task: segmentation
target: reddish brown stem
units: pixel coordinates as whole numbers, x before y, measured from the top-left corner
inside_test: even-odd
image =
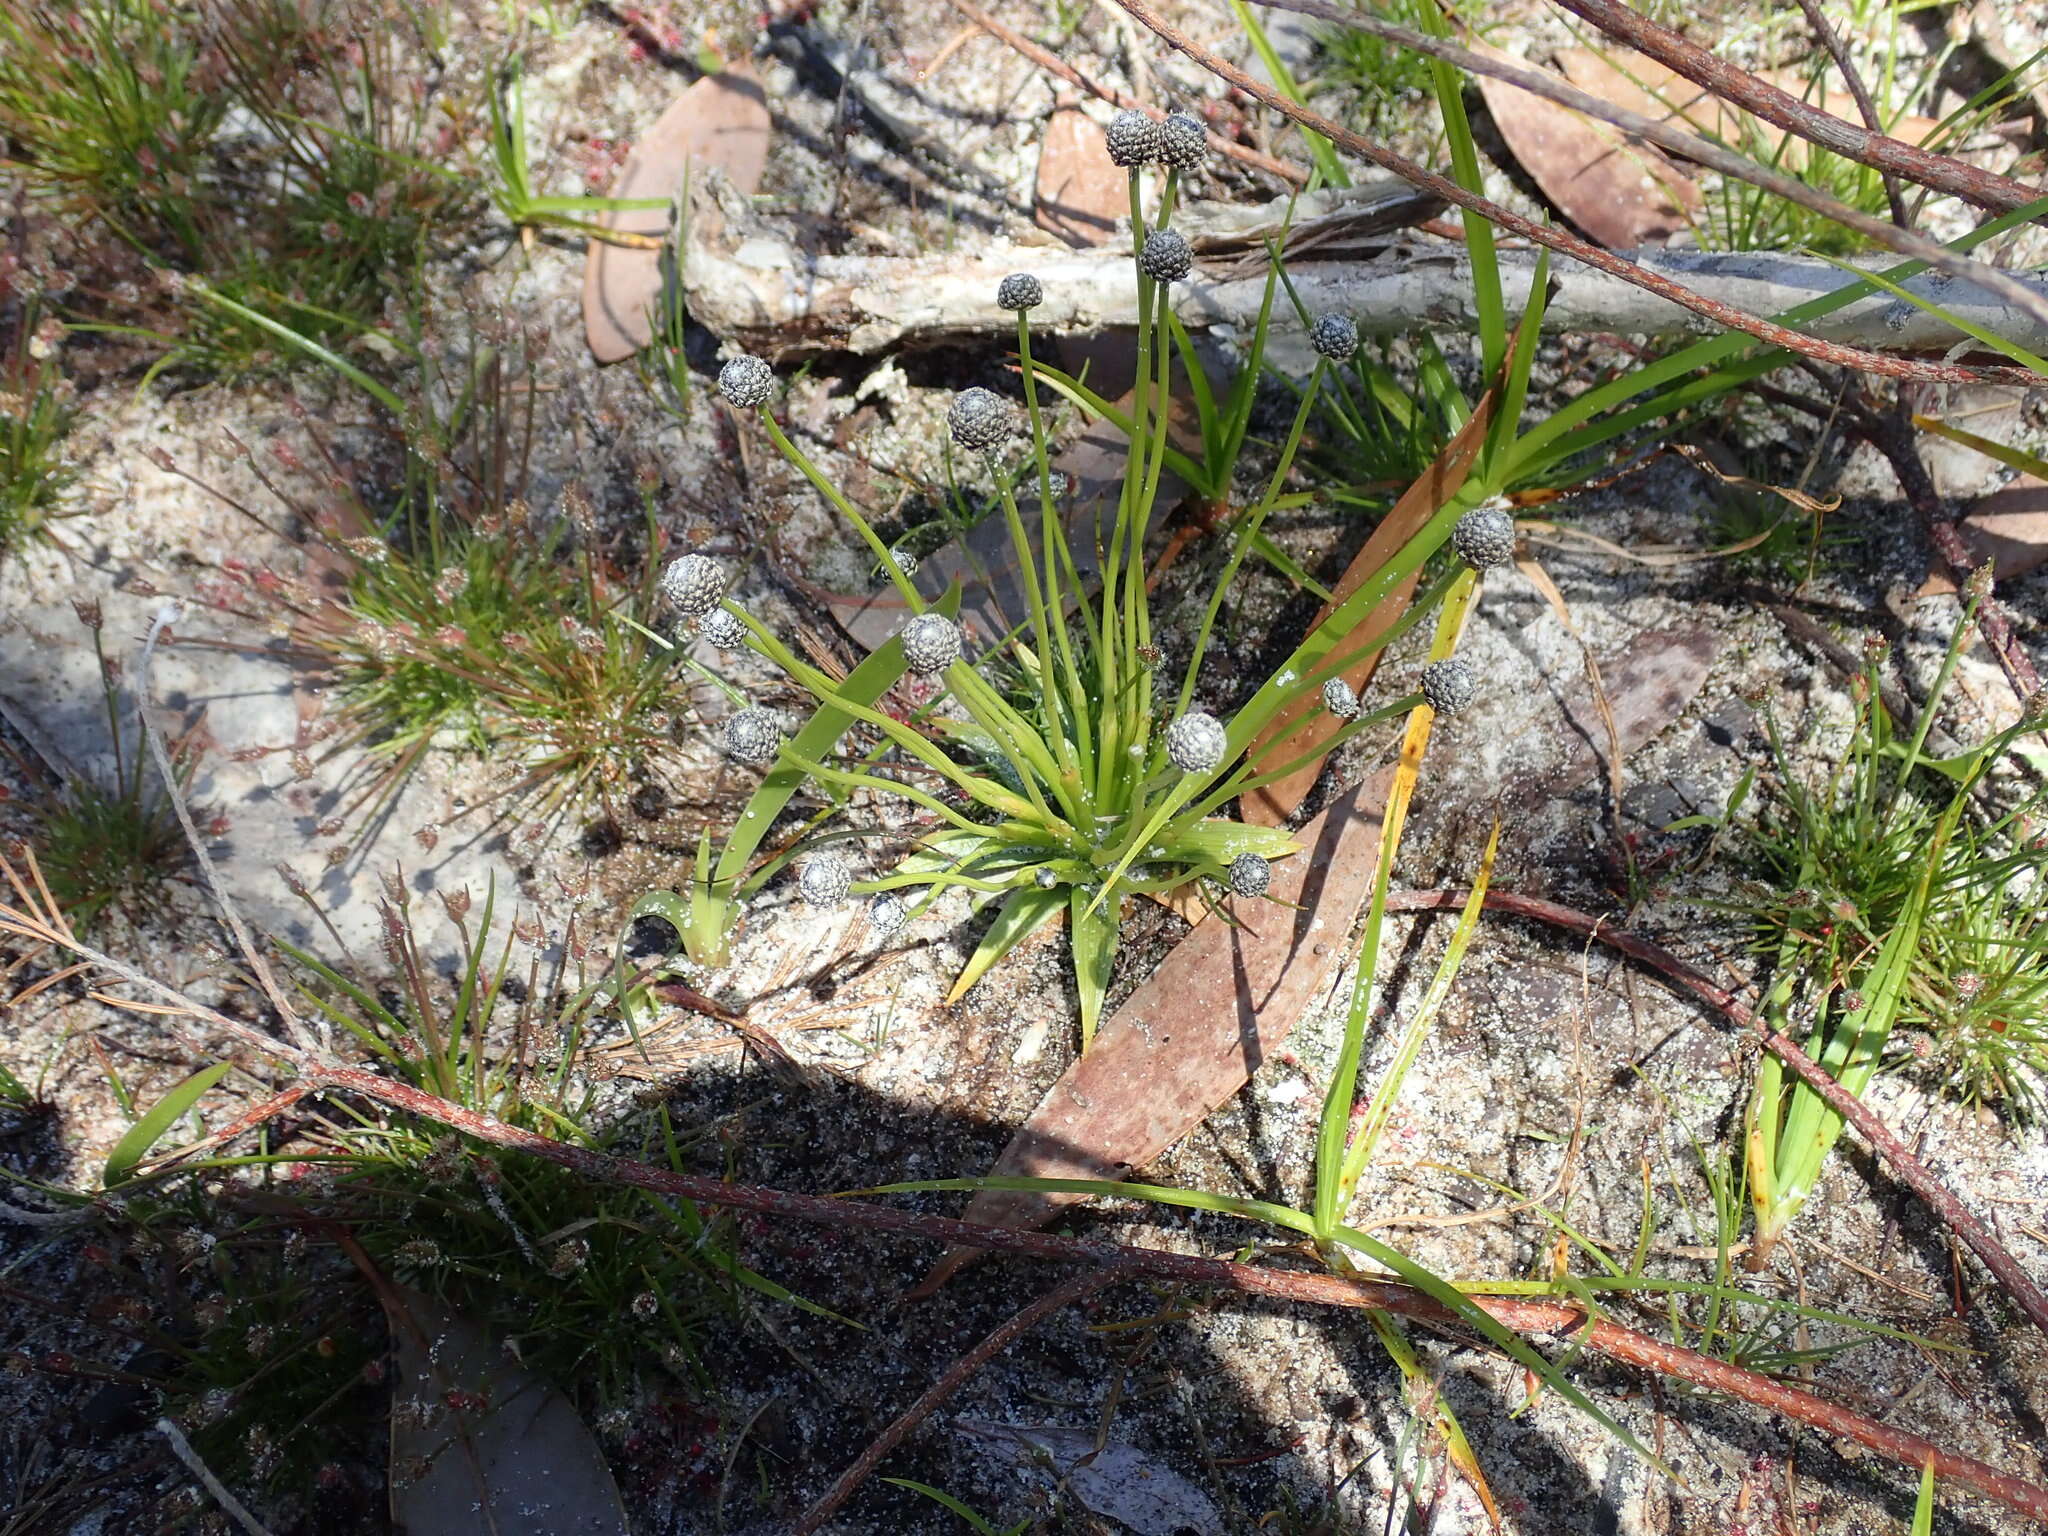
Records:
[[[1716,98],[1737,105],[1776,126],[1843,157],[1989,209],[2007,213],[2042,198],[2043,190],[1963,163],[1842,120],[1730,64],[1616,0],[1556,0],[1559,5],[1702,87]]]
[[[1883,125],[1874,100],[1851,55],[1822,9],[1818,0],[1797,0],[1816,38],[1833,60],[1844,79],[1867,129],[1881,134]],[[1909,227],[1911,221],[1905,205],[1898,176],[1889,171],[1880,173],[1893,221],[1901,227]]]
[[[1146,1275],[1300,1303],[1384,1309],[1436,1328],[1456,1330],[1460,1321],[1449,1310],[1406,1285],[1266,1268],[1192,1255],[973,1223],[870,1203],[723,1182],[549,1140],[370,1071],[307,1063],[306,1078],[317,1089],[351,1092],[499,1146],[537,1156],[596,1181],[639,1188],[704,1204],[1055,1261],[1087,1263],[1126,1275]],[[1531,1335],[1571,1335],[1582,1345],[1618,1360],[1692,1381],[1863,1445],[1916,1470],[1932,1460],[1938,1477],[1950,1479],[2038,1519],[2048,1519],[2048,1489],[1766,1377],[1601,1320],[1588,1321],[1585,1311],[1572,1303],[1475,1296],[1471,1300],[1509,1328]]]
[[[1500,227],[1654,294],[1730,330],[1739,331],[1792,353],[1888,377],[1949,382],[1975,382],[1990,377],[2037,384],[2039,378],[2028,369],[1982,369],[1899,358],[1814,338],[1715,300],[1558,228],[1523,217],[1290,100],[1168,24],[1142,0],[1116,0],[1123,9],[1187,58],[1276,111],[1327,138],[1332,144]]]
[[[1654,942],[1611,926],[1601,919],[1543,899],[1496,890],[1487,892],[1485,906],[1586,935],[1654,969],[1757,1036],[1762,1045],[1795,1073],[1866,1140],[1893,1172],[1929,1206],[1990,1270],[2021,1310],[2042,1330],[2048,1333],[2048,1299],[1991,1232],[1875,1114],[1792,1041],[1771,1028],[1738,997]],[[1461,906],[1470,892],[1442,890],[1396,893],[1388,898],[1388,910],[1417,910]]]
[[[1114,1270],[1092,1269],[1069,1278],[1016,1313],[960,1358],[872,1443],[809,1508],[793,1528],[790,1536],[812,1536],[851,1496],[888,1454],[998,1353],[1039,1322],[1077,1300],[1126,1278]]]
[[[196,1142],[180,1147],[147,1165],[148,1171],[157,1172],[175,1162],[182,1162],[197,1154],[228,1143],[283,1113],[313,1092],[311,1085],[302,1081],[293,1084],[243,1112],[225,1126]],[[108,1003],[118,1006],[120,1000],[109,998]]]

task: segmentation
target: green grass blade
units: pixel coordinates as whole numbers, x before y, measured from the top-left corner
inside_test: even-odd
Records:
[[[2020,472],[2048,480],[2048,459],[1953,426],[1936,418],[1923,414],[1915,414],[1912,418],[1914,426],[1971,449]]]
[[[172,1088],[133,1124],[109,1152],[102,1173],[103,1186],[111,1189],[129,1180],[137,1166],[161,1138],[197,1104],[235,1065],[231,1062],[220,1062],[199,1071]]]
[[[2048,361],[1996,333],[1965,319],[1927,297],[1917,294],[1879,273],[1866,272],[1840,259],[1822,252],[1812,252],[1828,263],[1869,283],[1921,311],[1927,313],[2048,379]]]
[[[1115,913],[1092,909],[1086,891],[1076,885],[1068,890],[1070,945],[1081,1008],[1082,1050],[1089,1048],[1100,1023],[1119,938],[1119,927]]]
[[[1108,421],[1128,439],[1133,432],[1133,416],[1122,411],[1079,381],[1034,357],[1033,366],[1034,376],[1084,411]],[[1163,460],[1166,466],[1203,494],[1212,496],[1218,493],[1217,488],[1212,485],[1206,465],[1168,445],[1163,449]]]
[[[1491,876],[1501,828],[1496,821],[1469,896],[1433,981],[1405,1031],[1395,1058],[1369,1104],[1343,1163],[1339,1201],[1348,1200],[1377,1146],[1406,1077],[1445,1003],[1476,930]]]
[[[947,1002],[958,1000],[996,963],[1032,933],[1051,920],[1068,901],[1068,893],[1060,889],[1042,890],[1034,884],[1013,890],[1003,903],[993,924],[983,937],[948,993]]]
[[[1488,380],[1498,377],[1506,356],[1508,326],[1493,226],[1482,216],[1469,210],[1462,212],[1472,276],[1474,304],[1481,344],[1482,376]],[[1455,181],[1467,191],[1484,195],[1485,184],[1475,140],[1463,102],[1464,75],[1443,60],[1430,59],[1429,68],[1445,130]],[[1434,3],[1416,7],[1419,29],[1439,38],[1450,37],[1450,23]]]
[[[1404,1282],[1440,1304],[1542,1380],[1546,1386],[1589,1417],[1665,1477],[1676,1475],[1628,1430],[1578,1389],[1562,1371],[1519,1335],[1499,1322],[1457,1287],[1386,1244],[1357,1229],[1339,1226],[1330,1233],[1332,1240],[1363,1255]]]
[[[766,774],[739,817],[720,854],[711,882],[712,897],[724,899],[756,887],[763,874],[742,886],[739,880],[777,817],[809,776],[800,768],[780,762]],[[836,694],[852,703],[870,708],[900,680],[906,669],[900,639],[893,636],[861,662],[836,688]],[[823,703],[790,742],[790,751],[813,760],[823,760],[856,720],[852,712]],[[957,585],[932,606],[934,611],[956,616],[962,597]]]
[[[1727,332],[1680,349],[1641,368],[1629,370],[1573,399],[1518,442],[1503,472],[1503,483],[1520,482],[1648,421],[1662,418],[1692,399],[1724,395],[1728,389],[1783,365],[1791,355],[1778,348],[1761,348],[1743,332]],[[1793,327],[1826,316],[1876,291],[1877,285],[1859,270],[1856,281],[1770,317],[1777,323]],[[1965,254],[1995,236],[2048,214],[2048,196],[1990,220],[1949,244],[1950,250]],[[1910,261],[1887,268],[1882,275],[1893,282],[1903,282],[1926,270],[1924,263]],[[1651,389],[1663,393],[1632,407],[1628,402]],[[1716,370],[1705,379],[1685,378],[1699,368]]]
[[[1931,1536],[1936,1505],[1936,1483],[1933,1460],[1929,1459],[1924,1465],[1919,1486],[1911,1532],[1911,1536]]]
[[[1306,102],[1288,68],[1275,50],[1257,17],[1243,0],[1231,0],[1232,11],[1251,42],[1276,90],[1289,101],[1305,107]],[[1344,164],[1327,138],[1312,130],[1296,125],[1322,182],[1333,187],[1348,188],[1353,183]]]
[[[937,1503],[966,1522],[980,1536],[1006,1536],[1003,1532],[956,1497],[929,1485],[907,1478],[883,1477],[881,1481],[919,1494]]]
[[[210,303],[266,331],[325,365],[360,388],[401,418],[405,415],[405,404],[391,389],[322,344],[196,280],[188,280],[188,288]]]
[[[619,212],[665,210],[671,206],[673,200],[666,198],[637,198],[633,199],[579,196],[528,197],[523,204],[530,212],[550,215],[573,214],[587,212]]]

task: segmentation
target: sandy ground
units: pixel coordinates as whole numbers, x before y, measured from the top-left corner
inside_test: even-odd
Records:
[[[1713,1227],[1704,1170],[1726,1171],[1754,1055],[1654,979],[1544,931],[1489,919],[1361,1191],[1356,1217],[1447,1276],[1544,1275],[1556,1229],[1483,1181],[1521,1192],[1624,1254],[1634,1246],[1650,1180],[1653,1273],[1707,1279]],[[1059,943],[1027,945],[953,1008],[941,999],[979,931],[954,905],[886,944],[851,910],[820,913],[780,879],[751,908],[731,964],[698,984],[780,1039],[798,1069],[765,1068],[703,1016],[676,1016],[656,1040],[659,1081],[610,1084],[607,1113],[630,1120],[658,1096],[681,1123],[717,1127],[715,1167],[738,1179],[820,1191],[980,1172],[1073,1055],[1073,998]],[[1200,1489],[1178,1530],[1380,1531],[1416,1432],[1399,1380],[1363,1321],[1129,1286],[1045,1324],[978,1376],[885,1470],[948,1490],[998,1522],[1071,1532],[1122,1529],[977,1424],[1052,1425],[1105,1436]],[[1718,805],[1764,750],[1753,697],[1795,723],[1800,758],[1825,763],[1846,720],[1841,678],[1798,649],[1717,564],[1658,569],[1539,546],[1590,651],[1611,660],[1643,633],[1704,624],[1719,642],[1698,693],[1624,768],[1618,807],[1600,780],[1518,809],[1495,883],[1624,917],[1718,974],[1748,975],[1744,932],[1712,908],[1733,876],[1664,825]],[[197,793],[228,818],[217,851],[251,916],[301,941],[319,939],[271,871],[282,858],[315,885],[351,945],[375,933],[378,874],[400,861],[421,891],[497,883],[558,936],[573,914],[600,930],[639,890],[676,880],[696,822],[746,787],[707,747],[724,700],[697,693],[668,808],[593,846],[573,825],[537,843],[450,837],[425,861],[408,839],[493,783],[490,764],[436,759],[377,838],[330,867],[320,826],[352,765],[294,784],[276,757],[237,765],[232,751],[288,736],[303,701],[291,673],[263,657],[172,647],[158,686],[216,742]],[[944,1365],[1053,1278],[983,1263],[928,1303],[903,1304],[931,1251],[785,1226],[745,1227],[744,1261],[868,1326],[865,1331],[760,1304],[756,1323],[705,1343],[721,1384],[713,1464],[738,1471],[715,1506],[703,1477],[646,1487],[613,1437],[637,1532],[775,1530]],[[1512,1533],[1890,1532],[1908,1526],[1914,1481],[1906,1472],[1717,1400],[1582,1359],[1574,1377],[1678,1474],[1673,1482],[1495,1356],[1421,1338],[1422,1359],[1466,1428]],[[831,214],[855,247],[925,250],[1028,218],[1036,134],[1054,96],[1035,71],[985,37],[965,41],[935,78],[843,83],[829,67],[858,41],[889,61],[932,60],[955,32],[942,7],[875,2],[767,33],[756,61],[778,117],[766,204]],[[1772,1271],[1745,1283],[1961,1348],[1873,1339],[1804,1368],[1821,1391],[2020,1473],[2043,1476],[2048,1351],[1936,1224],[1849,1139]],[[627,369],[595,370],[579,341],[580,248],[548,237],[523,253],[501,239],[464,280],[464,298],[548,328],[535,505],[577,483],[605,508],[641,473],[660,477],[670,532],[749,559],[741,597],[784,630],[819,618],[798,581],[859,590],[867,561],[758,438],[740,449],[706,391],[686,425],[661,413]],[[234,477],[214,445],[227,425],[253,441],[293,430],[281,392],[210,388],[164,400],[104,384],[77,439],[91,502],[65,534],[83,560],[38,551],[10,569],[0,660],[8,694],[72,753],[90,759],[96,691],[69,599],[88,590],[107,603],[111,634],[136,635],[165,597],[192,597],[230,546],[255,560],[292,559],[141,451]],[[1581,676],[1582,644],[1526,583],[1493,581],[1464,645],[1489,685],[1482,705],[1440,729],[1396,883],[1424,888],[1468,879],[1493,810],[1559,758],[1557,698]],[[7,1061],[59,1105],[57,1124],[14,1128],[16,1166],[84,1187],[126,1123],[85,1040],[99,1040],[146,1103],[193,1064],[159,1026],[60,991],[6,1017]],[[1303,1203],[1322,1081],[1340,1036],[1349,969],[1248,1088],[1149,1172],[1159,1182]],[[905,358],[879,386],[828,357],[791,393],[790,418],[843,485],[940,476],[938,417],[950,389],[1002,378],[997,348]],[[1844,613],[1848,644],[1879,628],[1897,640],[1909,685],[1925,686],[1956,605],[1912,598],[1926,558],[1881,464],[1830,445],[1819,471],[1861,539],[1805,595]],[[1901,1074],[1881,1077],[1869,1099],[2038,1273],[2047,1266],[2048,1146]],[[590,22],[539,48],[531,74],[537,141],[566,158],[573,135],[631,138],[690,74],[624,57],[616,28]],[[1563,504],[1562,520],[1625,545],[1705,543],[1706,489],[1668,466]],[[193,890],[120,933],[122,954],[213,1001],[224,966]],[[1369,1082],[1436,969],[1449,918],[1391,920]],[[1208,689],[1223,708],[1307,608],[1274,577],[1251,581]],[[1071,1229],[1217,1254],[1268,1234],[1129,1204],[1073,1216]],[[1208,90],[1182,60],[1161,57],[1099,14],[1075,62],[1164,99]],[[83,1286],[84,1263],[40,1229],[5,1226],[0,1245],[10,1284]],[[832,1529],[864,1533],[958,1530],[933,1504],[875,1483]],[[1311,508],[1279,534],[1324,579],[1341,570],[1364,530],[1338,509]],[[1971,652],[1960,685],[1962,735],[1981,735],[2012,705],[1987,657]],[[1126,992],[1184,930],[1150,908],[1131,913],[1116,986]],[[1678,857],[1631,906],[1617,900],[1614,830]],[[1963,1497],[1945,1498],[1937,1531],[2017,1533],[2020,1522]],[[6,1382],[10,1418],[76,1407],[62,1382]],[[1755,1320],[1754,1348],[1841,1342],[1844,1330]],[[1486,1530],[1476,1498],[1451,1483],[1430,1530]],[[143,1441],[80,1436],[70,1465],[120,1467]],[[2008,590],[2038,657],[2048,572]],[[52,1347],[60,1326],[17,1316],[7,1345]],[[756,36],[731,5],[694,20],[710,36]],[[1194,590],[1221,555],[1198,548],[1166,595]],[[731,680],[784,703],[765,667],[739,661]],[[179,638],[249,638],[197,612]],[[318,411],[345,428],[353,405],[311,385]],[[1392,746],[1376,738],[1340,766],[1361,775]],[[879,867],[892,841],[881,823],[861,852]],[[102,1514],[70,1530],[145,1529]],[[1952,495],[1992,483],[1956,465]],[[957,1195],[909,1198],[951,1212]]]

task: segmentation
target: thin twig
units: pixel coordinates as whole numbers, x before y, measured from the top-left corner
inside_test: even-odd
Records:
[[[226,1513],[236,1521],[249,1536],[270,1536],[266,1529],[217,1478],[205,1464],[178,1426],[167,1416],[156,1420],[155,1429],[169,1442],[174,1453]]]
[[[811,1536],[846,1502],[887,1455],[986,1364],[1030,1328],[1079,1299],[1126,1278],[1114,1270],[1096,1268],[1074,1275],[1025,1306],[953,1363],[917,1400],[889,1425],[806,1511],[791,1530],[791,1536]]]
[[[155,1174],[194,1155],[228,1143],[274,1119],[310,1095],[314,1090],[306,1083],[296,1083],[242,1112],[226,1125],[195,1142],[180,1146],[148,1162],[141,1171]]]
[[[1859,1133],[1885,1163],[1967,1245],[2036,1325],[2048,1334],[2048,1300],[2000,1241],[1868,1107],[1788,1038],[1773,1029],[1733,993],[1654,942],[1608,924],[1604,920],[1546,900],[1498,890],[1487,891],[1485,906],[1590,936],[1661,973],[1751,1033]],[[1388,910],[1422,910],[1461,906],[1470,894],[1456,889],[1397,893],[1388,897]]]
[[[723,1183],[541,1136],[373,1072],[339,1064],[238,1026],[297,1067],[308,1091],[347,1091],[498,1146],[536,1156],[590,1179],[722,1207],[855,1229],[920,1236],[947,1244],[1071,1262],[1298,1301],[1387,1310],[1457,1336],[1463,1319],[1426,1295],[1398,1283],[1264,1269],[1228,1261],[983,1225],[865,1202]],[[1749,1370],[1611,1324],[1577,1303],[1474,1297],[1469,1300],[1509,1328],[1533,1335],[1571,1334],[1577,1344],[1613,1358],[1718,1390],[1859,1444],[1910,1467],[1932,1466],[1936,1476],[1960,1483],[2035,1518],[2048,1520],[2048,1489]],[[210,1014],[161,983],[149,983],[203,1018]],[[67,945],[85,958],[102,959],[74,938]],[[140,974],[105,957],[114,974]],[[8,867],[0,871],[19,892],[19,880]],[[216,898],[228,905],[225,890],[215,887]],[[0,907],[0,931],[9,915]],[[166,792],[180,795],[174,779]]]
[[[967,0],[948,0],[954,9],[1037,66],[1101,100],[1123,108],[1141,111],[1156,119],[1165,117],[1164,111],[1133,96],[1102,86],[1057,56],[1018,33]],[[1298,187],[1306,184],[1310,175],[1305,167],[1266,154],[1228,138],[1211,129],[1206,131],[1210,148]]]
[[[1556,0],[1559,5],[1724,100],[1829,151],[1872,168],[1895,173],[1915,183],[2005,213],[2041,199],[2044,191],[1844,121],[1727,62],[1616,0]]]
[[[299,1062],[305,1054],[296,1048],[249,1025],[193,1001],[183,993],[135,967],[89,945],[37,913],[0,902],[0,934],[10,934],[75,953],[98,968],[157,995],[175,1006],[167,1016],[185,1015],[205,1022],[266,1055]],[[191,1043],[200,1050],[208,1049],[205,1040],[191,1036]],[[0,856],[0,867],[6,866],[5,856]]]
[[[1262,0],[1263,4],[1345,26],[1444,61],[1468,73],[1492,77],[1606,123],[1731,178],[1739,179],[1812,211],[1879,244],[1996,295],[2022,312],[2048,323],[2048,298],[2007,272],[1958,253],[1913,231],[1902,219],[1893,223],[1862,212],[1791,176],[1676,126],[1673,122],[1641,114],[1581,90],[1554,73],[1495,58],[1325,0]]]
[[[1820,340],[1710,298],[1565,231],[1532,220],[1432,172],[1337,123],[1291,101],[1170,25],[1142,0],[1116,0],[1119,5],[1192,61],[1278,112],[1328,138],[1335,146],[1520,236],[1650,292],[1730,330],[1739,331],[1792,353],[1883,376],[1945,382],[1982,382],[1986,377],[2038,385],[2040,377],[2028,369],[1980,369],[1945,363],[1920,362]]]
[[[1817,0],[1797,0],[1818,41],[1831,57],[1843,77],[1867,128],[1881,134],[1884,127],[1874,100],[1843,40],[1826,16]],[[1911,224],[1896,172],[1881,170],[1880,176],[1894,223],[1903,228]]]
[[[203,877],[252,972],[291,1038],[302,1050],[311,1051],[325,1047],[289,1004],[233,903],[227,897],[216,868],[195,825],[185,797],[177,786],[176,774],[161,733],[146,714],[152,703],[152,672],[155,649],[163,632],[184,615],[182,605],[174,601],[161,605],[154,614],[140,654],[135,687],[135,715],[174,810]]]

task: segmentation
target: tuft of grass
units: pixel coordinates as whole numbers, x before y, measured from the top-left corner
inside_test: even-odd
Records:
[[[1407,130],[1433,107],[1433,77],[1428,57],[1348,27],[1329,26],[1317,28],[1318,70],[1308,89],[1311,99],[1333,97],[1339,119],[1376,138],[1383,138],[1391,129]],[[1434,10],[1427,0],[1378,0],[1360,9],[1385,21],[1417,29],[1425,26],[1424,9]]]
[[[350,797],[343,820],[374,815],[434,747],[494,757],[510,777],[499,807],[546,818],[593,809],[615,816],[635,784],[660,775],[675,749],[674,725],[690,704],[666,642],[632,617],[652,610],[659,531],[650,499],[637,528],[608,528],[578,488],[570,487],[553,513],[536,511],[524,498],[533,429],[532,352],[475,336],[460,354],[430,339],[418,352],[428,371],[410,400],[375,388],[403,412],[398,471],[388,479],[343,473],[341,459],[316,422],[302,416],[319,461],[317,470],[283,448],[284,470],[340,491],[342,510],[314,516],[301,501],[300,480],[258,470],[340,578],[339,588],[228,562],[228,580],[207,589],[213,606],[289,633],[288,648],[332,677],[341,703],[321,738],[324,753],[367,744],[381,767]],[[454,403],[435,416],[436,399]]]
[[[62,513],[77,473],[63,452],[63,443],[77,416],[75,387],[61,375],[56,354],[62,328],[42,315],[38,303],[24,303],[15,328],[14,344],[0,359],[0,559],[21,547]]]
[[[2015,791],[1993,772],[2029,725],[2024,720],[1952,758],[1932,758],[1926,743],[1982,596],[1970,593],[1927,704],[1902,740],[1880,698],[1881,645],[1867,648],[1865,670],[1854,680],[1850,736],[1820,783],[1805,784],[1792,772],[1777,721],[1766,715],[1777,771],[1746,849],[1762,876],[1738,904],[1773,959],[1774,979],[1761,1010],[1773,1028],[1804,1039],[1805,1049],[1852,1093],[1863,1093],[1910,1020],[1925,1030],[1908,1040],[1905,1060],[1931,1060],[1942,1090],[1973,1100],[2000,1100],[2023,1121],[2037,1110],[2048,1066],[2039,1019],[2039,1000],[2048,993],[2048,941],[2033,916],[2041,859],[2029,826],[2048,791]],[[1761,1064],[1747,1132],[1747,1173],[1757,1225],[1751,1265],[1759,1268],[1811,1193],[1843,1122],[1809,1087],[1788,1080],[1774,1057]]]
[[[1937,1083],[1962,1102],[1997,1107],[2023,1127],[2040,1123],[2048,1090],[2048,921],[2044,921],[2044,847],[2040,836],[2012,827],[2007,835],[1989,835],[1972,826],[1960,830],[1940,901],[1923,926],[1920,947],[1901,1002],[1900,1025],[1910,1030],[1902,1060],[1930,1071]]]
[[[76,773],[58,784],[50,781],[48,768],[23,760],[22,766],[43,789],[30,803],[31,841],[53,898],[74,929],[89,933],[113,912],[137,915],[149,909],[153,897],[188,866],[190,855],[171,797],[146,758],[141,729],[123,724],[118,670],[103,649],[101,616],[95,603],[76,603],[80,622],[90,631],[101,674],[110,745],[108,770]],[[176,745],[171,756],[182,787],[189,784],[197,759]]]
[[[200,248],[199,208],[212,138],[232,103],[224,90],[224,59],[204,45],[196,7],[159,0],[84,0],[64,6],[35,0],[0,0],[0,135],[8,144],[10,162],[30,188],[74,215],[99,220],[131,243],[147,248],[167,242],[192,254]]]
[[[134,251],[158,279],[136,290],[173,296],[168,312],[134,296],[90,295],[75,322],[163,349],[162,366],[224,377],[276,368],[282,356],[271,337],[230,310],[198,299],[201,287],[265,312],[284,312],[317,339],[351,339],[380,318],[388,298],[411,291],[436,231],[463,218],[476,199],[462,175],[438,163],[449,145],[419,12],[360,0],[216,0],[204,5],[165,0],[92,0],[76,9],[28,0],[0,0],[0,126],[31,193],[70,218],[103,228]]]

